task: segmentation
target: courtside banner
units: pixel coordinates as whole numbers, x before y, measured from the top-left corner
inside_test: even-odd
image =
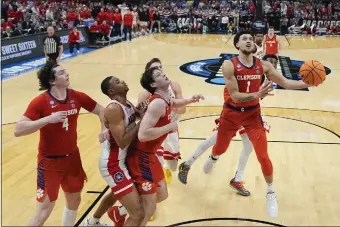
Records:
[[[17,62],[44,55],[43,39],[47,36],[47,32],[25,36],[16,37],[8,39],[1,39],[1,64],[4,65]],[[88,27],[79,27],[78,30],[80,33],[80,47],[88,47]],[[69,48],[68,41],[68,33],[73,30],[69,29],[64,29],[66,30],[57,31],[55,35],[59,36],[63,45],[64,49]]]

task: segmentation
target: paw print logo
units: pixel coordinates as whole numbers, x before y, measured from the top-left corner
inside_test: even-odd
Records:
[[[142,189],[147,192],[148,190],[149,192],[152,188],[152,185],[148,182],[144,182],[142,185]]]
[[[266,122],[263,122],[263,125],[266,131],[269,133],[270,129],[270,125]]]
[[[44,194],[44,189],[43,191],[40,187],[39,189],[37,189],[36,195],[38,199],[42,198]]]

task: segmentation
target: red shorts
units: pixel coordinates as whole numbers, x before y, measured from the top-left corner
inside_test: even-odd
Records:
[[[164,179],[164,174],[163,169],[155,153],[149,153],[141,151],[131,150],[128,156],[126,161],[129,172],[132,178],[135,182],[139,193],[141,195],[153,194],[157,192],[158,182]]]
[[[38,202],[43,202],[47,194],[51,202],[55,201],[57,200],[60,186],[61,186],[64,192],[74,193],[79,192],[83,189],[84,183],[87,179],[86,175],[83,169],[80,155],[78,151],[72,153],[67,156],[57,157],[42,157],[39,153],[38,158],[38,164],[37,171],[38,169],[37,180],[37,189],[36,198]]]

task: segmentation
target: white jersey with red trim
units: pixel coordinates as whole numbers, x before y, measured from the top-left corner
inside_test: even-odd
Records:
[[[101,167],[106,168],[109,161],[111,163],[116,163],[120,165],[124,163],[125,163],[125,159],[127,154],[127,150],[128,146],[127,147],[123,149],[119,147],[110,131],[110,138],[109,140],[104,142],[102,146],[102,150],[100,158]],[[136,125],[135,120],[136,122],[136,117],[135,112],[133,106],[129,101],[127,106],[115,100],[111,100],[107,105],[108,106],[113,103],[117,104],[122,108],[124,115],[124,123],[126,131],[127,132]]]
[[[260,59],[262,59],[264,55],[264,53],[263,44],[261,47],[259,46],[255,43],[254,43],[257,49],[256,54],[255,52],[254,56]]]
[[[173,111],[171,113],[172,122],[179,122],[180,120],[180,115]],[[176,97],[172,84],[172,82],[169,87],[169,91],[170,97],[171,99],[175,99]]]

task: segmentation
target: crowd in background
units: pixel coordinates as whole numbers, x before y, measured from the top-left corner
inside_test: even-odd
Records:
[[[189,1],[181,0],[174,1],[164,0],[152,0],[139,5],[134,5],[127,3],[117,5],[101,2],[93,2],[86,0],[6,0],[2,2],[1,25],[1,39],[42,32],[46,32],[48,26],[53,26],[56,30],[67,29],[85,24],[84,21],[93,18],[96,22],[89,31],[99,34],[99,38],[111,36],[118,36],[123,37],[123,32],[127,30],[133,37],[154,32],[195,33],[236,33],[239,29],[250,29],[256,13],[256,7],[252,0],[193,0]],[[317,0],[284,1],[280,0],[263,0],[263,8],[264,20],[283,33],[289,32],[288,28],[293,25],[301,25],[307,20],[321,20],[340,21],[340,1],[336,0],[321,1]],[[327,25],[327,33],[340,34],[340,23]],[[134,24],[124,27],[124,15],[131,12]],[[314,32],[308,30],[311,26],[305,26],[303,32],[309,34]]]

